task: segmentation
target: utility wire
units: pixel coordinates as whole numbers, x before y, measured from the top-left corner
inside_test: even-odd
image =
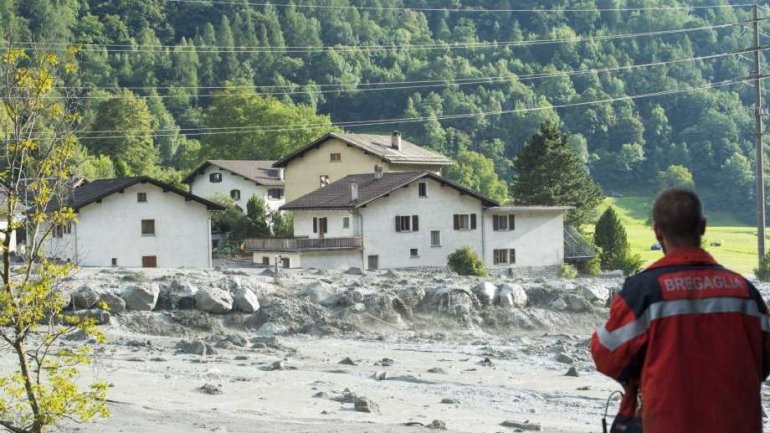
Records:
[[[511,74],[502,76],[433,80],[424,80],[374,83],[363,83],[356,86],[367,86],[362,88],[347,88],[342,84],[332,84],[318,85],[322,90],[293,90],[304,85],[290,85],[264,86],[266,88],[286,88],[286,91],[257,92],[261,96],[351,93],[449,87],[488,84],[503,84],[511,80],[523,82],[552,78],[630,70],[714,59],[737,55],[753,50],[752,49],[695,57],[665,61],[595,69],[574,70],[522,75]],[[70,100],[95,100],[141,98],[147,99],[156,97],[161,99],[179,97],[185,95],[135,95],[114,94],[106,95],[69,96],[64,98]],[[232,87],[224,86],[213,86],[206,89],[244,89],[259,88],[263,86],[236,86]],[[60,90],[72,90],[123,89],[112,87],[104,88],[70,87],[59,87]],[[63,99],[58,96],[44,96],[42,97],[21,97],[12,99]],[[194,86],[168,86],[163,89],[174,89],[195,90]],[[189,97],[207,97],[218,96],[217,92],[216,93],[190,94]],[[758,48],[761,52],[770,48],[769,45]],[[236,97],[242,96],[243,93],[237,93],[229,96]],[[146,87],[134,88],[135,89],[154,89]],[[335,86],[331,90],[326,87]]]
[[[753,81],[755,77],[748,77],[711,83],[701,86],[642,94],[565,104],[553,105],[541,107],[531,107],[487,112],[405,118],[338,122],[333,125],[349,128],[411,123],[419,123],[432,120],[451,120],[495,116],[507,114],[517,114],[569,108],[663,96],[693,92],[710,89],[719,88],[739,83]],[[329,126],[324,123],[312,123],[276,127],[269,125],[253,125],[245,127],[199,128],[164,130],[160,130],[152,135],[157,138],[164,137],[174,137],[188,131],[190,135],[201,136],[231,134],[239,134],[253,132],[275,132],[294,131],[306,128]],[[79,136],[79,140],[110,139],[126,138],[126,134],[119,135],[97,136]],[[89,131],[93,133],[109,133],[122,131]]]
[[[194,53],[198,54],[213,53],[270,53],[291,54],[314,53],[331,51],[338,52],[349,52],[387,50],[452,50],[461,49],[519,47],[569,43],[578,43],[647,37],[685,33],[725,28],[743,25],[753,21],[743,21],[733,23],[657,31],[624,34],[589,36],[579,36],[568,38],[510,41],[470,42],[462,43],[408,44],[396,45],[324,46],[316,47],[310,46],[276,47],[233,46],[229,47],[208,45],[201,46],[165,45],[101,44],[85,43],[80,45],[76,42],[68,43],[61,42],[41,43],[26,41],[0,45],[5,48],[12,48],[17,46],[32,47],[56,46],[60,47],[77,46],[102,48],[109,53],[152,53],[175,54]],[[768,16],[759,20],[769,20]]]
[[[293,7],[297,9],[321,9],[344,10],[350,9],[361,10],[374,10],[440,12],[467,13],[499,13],[503,12],[518,13],[536,13],[540,14],[551,13],[575,13],[598,12],[664,11],[739,8],[745,8],[753,6],[753,4],[715,5],[711,6],[705,5],[694,5],[674,6],[613,8],[555,9],[515,9],[451,8],[401,7],[348,6],[295,4],[274,4],[266,2],[241,2],[218,0],[165,0],[170,3],[197,4],[206,6],[217,5],[248,6],[286,8]]]

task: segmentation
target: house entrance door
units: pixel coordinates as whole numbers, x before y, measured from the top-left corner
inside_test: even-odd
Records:
[[[378,270],[379,268],[379,256],[377,255],[369,255],[368,258],[367,263],[369,271],[370,270]]]

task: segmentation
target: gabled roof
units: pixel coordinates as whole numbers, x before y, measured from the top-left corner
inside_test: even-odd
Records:
[[[392,139],[390,135],[353,134],[345,133],[328,133],[312,143],[298,150],[275,163],[272,167],[284,167],[291,161],[303,155],[310,150],[318,148],[328,140],[337,139],[351,146],[356,147],[367,153],[394,164],[416,164],[444,166],[452,164],[452,160],[440,154],[402,139],[400,151],[391,147]]]
[[[350,175],[282,206],[281,210],[332,209],[355,209],[363,206],[419,179],[430,178],[442,184],[457,190],[462,194],[468,195],[480,200],[484,206],[499,206],[497,202],[474,191],[439,176],[431,172],[393,172],[384,174],[378,180],[373,173]],[[358,200],[351,201],[351,183],[356,183],[358,187]]]
[[[166,192],[174,193],[184,197],[187,201],[195,201],[205,206],[210,210],[225,210],[223,206],[197,196],[168,184],[145,176],[137,177],[109,179],[97,180],[79,187],[73,190],[65,205],[77,211],[88,205],[101,200],[111,195],[122,191],[134,185],[147,183],[152,184],[161,188]],[[48,207],[52,210],[59,208],[59,203],[53,203]]]
[[[202,174],[209,166],[213,165],[245,178],[260,185],[269,186],[283,186],[285,182],[280,177],[278,169],[272,167],[275,161],[265,160],[207,160],[185,178],[183,182],[190,184],[196,176]]]

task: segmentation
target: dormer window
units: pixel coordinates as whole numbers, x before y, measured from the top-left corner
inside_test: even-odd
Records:
[[[222,180],[222,174],[218,172],[216,173],[211,173],[209,177],[210,182],[213,183],[220,183]]]

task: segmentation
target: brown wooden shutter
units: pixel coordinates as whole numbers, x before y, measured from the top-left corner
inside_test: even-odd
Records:
[[[395,216],[395,231],[397,232],[401,232],[400,217],[399,215]]]
[[[453,222],[454,230],[459,230],[460,226],[460,217],[458,214],[454,214],[453,217]]]
[[[315,217],[313,219],[313,233],[318,233],[318,219],[319,218]]]
[[[477,223],[476,214],[470,214],[470,228],[471,230],[475,230],[477,227]]]
[[[413,215],[412,218],[412,231],[415,232],[419,231],[419,216],[417,215]]]
[[[509,218],[508,225],[508,229],[511,230],[515,230],[515,215],[509,215],[508,220]]]

